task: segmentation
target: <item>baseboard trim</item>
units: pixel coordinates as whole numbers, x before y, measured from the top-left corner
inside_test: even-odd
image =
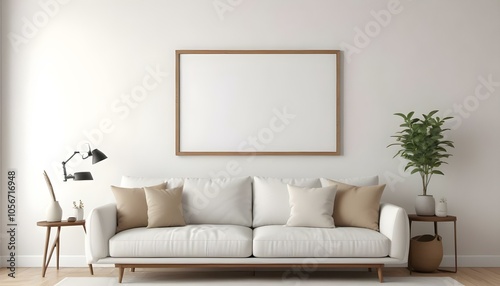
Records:
[[[500,255],[458,255],[458,267],[500,267]],[[60,267],[87,267],[86,259],[84,255],[60,255]],[[39,255],[22,255],[16,257],[16,267],[41,267],[42,265],[43,256]],[[454,267],[454,255],[444,255],[442,262],[440,267]],[[1,267],[8,267],[6,260],[11,257],[1,256]],[[49,267],[56,267],[56,262],[55,257],[52,257]],[[97,264],[93,267],[114,267],[114,265],[109,265]],[[397,266],[406,266],[404,265],[394,265]],[[387,267],[392,267],[388,265]]]
[[[60,255],[59,264],[60,267],[88,267],[85,255]],[[18,255],[16,258],[16,267],[42,267],[43,255]],[[1,267],[9,267],[5,261],[11,257],[3,256],[1,258],[2,263]],[[56,259],[55,254],[50,261],[49,267],[56,267]],[[99,265],[99,267],[103,266],[104,267],[114,267],[114,265]]]
[[[458,267],[500,267],[500,255],[458,255]],[[455,255],[444,255],[441,265],[441,267],[454,267],[455,263]]]

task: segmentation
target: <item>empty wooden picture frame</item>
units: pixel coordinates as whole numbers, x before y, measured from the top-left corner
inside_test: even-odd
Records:
[[[264,155],[340,155],[340,142],[339,61],[340,51],[336,50],[176,50],[176,155],[230,155],[241,156]]]

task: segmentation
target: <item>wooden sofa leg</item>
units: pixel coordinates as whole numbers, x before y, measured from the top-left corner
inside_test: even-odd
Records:
[[[135,272],[135,268],[131,268],[131,272]]]
[[[122,283],[124,272],[124,268],[123,266],[119,266],[119,280],[118,278],[119,283]]]
[[[381,267],[378,267],[378,274],[379,282],[382,283],[383,283],[383,273],[382,269],[383,271],[383,266],[379,266]]]

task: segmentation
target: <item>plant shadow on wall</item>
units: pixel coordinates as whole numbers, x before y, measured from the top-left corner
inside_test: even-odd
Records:
[[[439,169],[442,164],[447,164],[444,160],[452,155],[448,153],[447,148],[454,148],[453,142],[444,138],[444,134],[450,128],[443,128],[445,122],[454,117],[447,117],[441,118],[435,115],[439,110],[434,110],[427,114],[422,114],[422,118],[413,118],[414,112],[410,112],[406,115],[401,113],[394,114],[404,119],[400,127],[404,128],[391,137],[396,138],[396,142],[387,146],[400,146],[400,150],[393,157],[399,156],[409,161],[404,168],[405,171],[411,169],[411,174],[420,173],[423,188],[422,195],[417,196],[415,207],[417,215],[427,215],[431,216],[435,214],[435,203],[434,199],[431,195],[427,195],[428,185],[433,175],[445,175]]]

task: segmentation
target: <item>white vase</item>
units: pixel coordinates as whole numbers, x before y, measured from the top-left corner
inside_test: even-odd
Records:
[[[441,217],[446,217],[447,215],[447,202],[438,202],[436,206],[435,213],[436,216]]]
[[[435,201],[433,196],[431,195],[418,195],[416,198],[415,206],[415,210],[417,215],[426,216],[434,216],[435,214]]]
[[[46,211],[46,221],[49,222],[57,222],[61,221],[62,217],[62,209],[58,201],[51,201]]]
[[[75,217],[77,221],[83,220],[84,214],[84,209],[82,208],[74,208],[74,217]]]

